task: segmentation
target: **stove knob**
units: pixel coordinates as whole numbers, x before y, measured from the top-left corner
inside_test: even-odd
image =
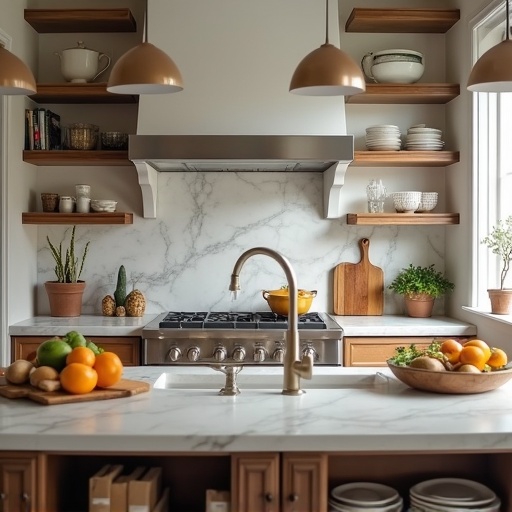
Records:
[[[284,349],[282,348],[277,348],[274,352],[272,356],[272,358],[276,361],[280,363],[283,363],[284,359]]]
[[[267,354],[265,349],[262,347],[256,347],[254,351],[253,360],[256,362],[264,362]]]
[[[307,356],[311,357],[313,361],[319,360],[318,359],[318,355],[316,351],[312,346],[308,346],[303,349],[302,354],[303,356]]]
[[[220,362],[225,360],[227,356],[227,352],[225,347],[221,346],[217,346],[214,351],[213,356],[215,360]]]
[[[179,360],[180,359],[182,354],[180,348],[175,346],[170,349],[168,353],[168,358],[169,358],[171,362],[175,362]]]
[[[200,351],[198,347],[192,347],[188,349],[187,354],[189,361],[194,362],[198,360],[200,355]]]
[[[232,356],[233,360],[237,362],[241,362],[245,360],[246,352],[244,348],[240,346],[239,346],[234,349]]]

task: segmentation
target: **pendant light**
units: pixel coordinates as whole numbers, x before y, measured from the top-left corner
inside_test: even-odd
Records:
[[[474,65],[468,80],[467,89],[474,92],[512,92],[512,42],[510,39],[510,23],[509,0],[506,0],[506,38],[483,54]]]
[[[120,94],[161,94],[178,92],[184,89],[181,73],[175,63],[166,53],[147,41],[148,35],[148,4],[146,0],[145,24],[144,29],[144,41],[121,56],[112,69],[107,86],[107,91]]]
[[[364,75],[358,64],[354,62],[350,56],[328,42],[328,23],[329,15],[328,6],[329,0],[326,0],[326,32],[325,43],[307,55],[297,66],[292,77],[289,90],[294,94],[316,96],[355,95],[366,91]]]
[[[37,92],[36,81],[32,72],[19,58],[9,51],[0,43],[0,95],[30,95]]]

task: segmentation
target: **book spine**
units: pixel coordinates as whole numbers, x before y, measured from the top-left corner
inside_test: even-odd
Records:
[[[34,138],[34,125],[33,121],[34,119],[33,112],[32,110],[28,110],[28,114],[29,134],[29,147],[30,151],[35,149]]]
[[[26,150],[30,150],[30,132],[29,113],[30,113],[29,109],[25,109],[25,132],[24,149]]]
[[[41,149],[40,136],[39,124],[38,113],[38,109],[36,109],[33,113],[33,120],[34,142],[34,150],[39,150]]]

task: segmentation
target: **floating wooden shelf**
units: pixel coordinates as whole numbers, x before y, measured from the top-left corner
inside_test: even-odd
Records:
[[[129,8],[119,8],[117,9],[25,9],[24,14],[25,20],[39,33],[71,33],[132,32],[136,32],[136,22]]]
[[[443,167],[459,162],[459,152],[445,151],[409,151],[403,150],[401,151],[355,151],[354,155],[354,159],[350,166],[369,167]]]
[[[456,213],[414,213],[410,214],[400,213],[349,213],[347,216],[347,224],[350,225],[452,225],[460,223],[460,214]]]
[[[416,84],[366,84],[366,92],[364,93],[346,97],[346,103],[351,104],[446,104],[455,98],[460,95],[460,84],[445,84],[441,83],[423,84],[414,83]]]
[[[130,166],[134,164],[128,159],[128,151],[82,150],[54,150],[50,151],[38,150],[33,151],[27,150],[23,150],[23,161],[38,166]]]
[[[354,8],[351,13],[346,23],[345,28],[346,32],[375,33],[446,33],[460,18],[460,11],[457,9],[435,9],[413,8]]]
[[[133,213],[113,212],[115,213],[64,213],[42,212],[22,212],[22,224],[40,224],[69,225],[80,224],[103,225],[124,225],[133,224]]]
[[[37,84],[37,92],[28,98],[40,104],[48,104],[52,103],[57,104],[134,104],[139,102],[139,95],[128,95],[116,94],[108,92],[106,83],[57,83],[53,84]]]

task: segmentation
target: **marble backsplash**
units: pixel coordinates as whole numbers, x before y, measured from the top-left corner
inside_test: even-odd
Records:
[[[145,294],[147,301],[146,313],[158,313],[169,310],[196,311],[220,310],[247,311],[268,310],[267,302],[262,297],[262,290],[276,289],[286,284],[284,273],[275,261],[265,256],[254,256],[247,261],[240,275],[241,291],[233,302],[228,287],[234,263],[245,250],[260,245],[279,251],[289,259],[296,271],[299,288],[319,291],[311,310],[333,312],[333,269],[339,262],[358,262],[360,258],[358,240],[364,237],[370,238],[370,261],[384,270],[385,286],[385,314],[403,314],[403,300],[387,288],[399,270],[409,264],[426,265],[434,263],[439,270],[444,269],[444,228],[437,226],[385,226],[373,227],[347,226],[345,216],[339,219],[323,219],[323,179],[320,173],[190,173],[163,173],[158,175],[158,210],[156,219],[145,219],[135,215],[133,226],[77,226],[76,237],[77,251],[80,255],[87,240],[91,241],[82,277],[87,282],[83,308],[83,314],[101,314],[101,299],[115,290],[118,268],[122,263],[126,268],[129,291],[135,286]],[[48,226],[39,229],[38,252],[37,315],[48,314],[49,308],[43,282],[54,279],[53,261],[46,242],[47,234],[55,245],[66,237],[62,247],[68,246],[71,226]],[[349,211],[365,211],[364,185],[360,185],[359,209]],[[443,300],[436,300],[434,314],[443,314]],[[354,195],[347,186],[347,203],[354,204]]]

